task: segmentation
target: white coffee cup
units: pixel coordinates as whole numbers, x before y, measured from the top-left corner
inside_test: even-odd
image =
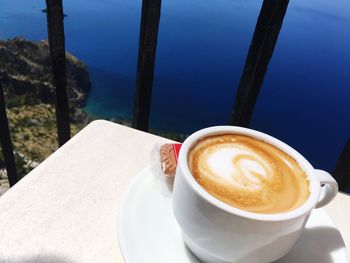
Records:
[[[293,246],[299,237],[312,210],[327,204],[334,198],[338,191],[338,185],[331,175],[324,171],[313,168],[305,158],[294,149],[277,139],[266,134],[246,128],[231,126],[216,126],[197,131],[186,139],[182,146],[179,156],[173,191],[173,209],[175,217],[182,230],[184,241],[190,250],[203,262],[223,263],[234,262],[270,262],[278,259],[285,255]],[[199,139],[207,136],[222,133],[229,133],[246,135],[266,142],[273,145],[294,158],[305,172],[309,181],[310,195],[304,204],[293,211],[273,214],[262,214],[250,212],[233,207],[217,199],[204,190],[196,181],[189,170],[187,158],[189,150]]]

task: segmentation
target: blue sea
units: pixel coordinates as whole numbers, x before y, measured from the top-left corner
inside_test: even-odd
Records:
[[[250,127],[270,134],[286,142],[299,151],[316,167],[332,171],[343,148],[350,135],[350,2],[346,0],[291,0],[284,21],[273,56],[270,62]],[[262,2],[253,0],[163,0],[159,32],[150,126],[155,129],[189,134],[201,128],[228,123],[238,85]],[[66,15],[65,22],[66,49],[88,65],[93,85],[86,108],[88,112],[97,118],[131,119],[135,84],[141,4],[140,0],[67,0],[63,2]],[[0,0],[0,39],[20,36],[36,41],[47,38],[46,17],[41,11],[45,6],[45,1],[29,0]]]

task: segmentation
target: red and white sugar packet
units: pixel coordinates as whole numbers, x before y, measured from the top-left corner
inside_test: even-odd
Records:
[[[173,177],[175,175],[178,157],[180,149],[182,144],[178,143],[173,144],[167,143],[169,144],[163,144],[161,147],[160,145],[159,154],[161,166],[162,171],[165,176]]]

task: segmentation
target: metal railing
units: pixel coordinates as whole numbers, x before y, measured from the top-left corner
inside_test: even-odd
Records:
[[[248,127],[254,110],[269,62],[273,53],[288,5],[289,0],[264,0],[262,5],[238,87],[231,117],[229,124]],[[151,100],[157,44],[158,31],[161,11],[161,0],[142,0],[142,7],[139,38],[139,46],[133,116],[132,126],[147,132],[151,108]],[[63,145],[70,137],[70,128],[67,89],[67,81],[65,71],[65,50],[63,14],[62,0],[46,0],[47,10],[46,8],[47,17],[48,35],[52,68],[53,82],[56,92],[56,120],[59,146]],[[10,184],[12,186],[18,181],[12,144],[6,114],[4,96],[0,79],[0,139]],[[345,146],[332,175],[338,180],[341,190],[345,190],[350,183],[350,139]]]
[[[7,171],[10,186],[12,186],[16,183],[17,183],[19,179],[18,176],[16,169],[15,160],[12,143],[6,111],[5,103],[4,94],[2,86],[2,73],[1,71],[0,80],[0,141],[3,154]]]

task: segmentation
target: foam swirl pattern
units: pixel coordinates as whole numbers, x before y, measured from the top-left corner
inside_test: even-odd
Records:
[[[221,134],[203,138],[192,147],[188,156],[188,162],[192,175],[203,188],[212,195],[231,206],[252,212],[261,213],[277,213],[290,211],[302,205],[307,199],[309,195],[309,184],[305,173],[294,159],[274,146],[259,140],[247,136],[232,134]]]

